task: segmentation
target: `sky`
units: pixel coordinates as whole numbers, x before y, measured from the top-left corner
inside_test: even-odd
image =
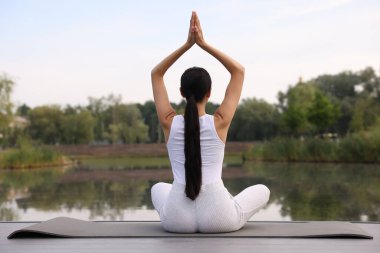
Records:
[[[32,107],[46,104],[73,105],[86,105],[89,97],[101,97],[110,94],[121,95],[125,103],[142,103],[153,98],[150,80],[150,71],[156,64],[186,41],[191,11],[197,11],[206,41],[235,59],[245,66],[245,79],[242,98],[256,97],[276,104],[278,91],[286,91],[289,85],[294,85],[302,75],[303,81],[324,74],[336,74],[342,71],[358,71],[368,66],[373,67],[380,75],[380,0],[374,0],[281,0],[260,1],[250,0],[201,0],[181,1],[73,0],[0,0],[0,74],[5,74],[15,82],[14,92],[12,98],[16,105],[26,104]],[[230,75],[220,63],[195,45],[170,68],[165,76],[169,99],[174,102],[180,102],[179,82],[182,72],[191,66],[200,66],[208,70],[212,78],[212,93],[210,101],[221,104]]]

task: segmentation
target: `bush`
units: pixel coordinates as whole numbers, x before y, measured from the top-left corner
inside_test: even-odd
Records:
[[[304,143],[304,147],[303,149],[304,153],[302,157],[304,161],[311,161],[316,162],[321,161],[325,162],[332,161],[336,161],[337,159],[336,152],[337,148],[337,144],[334,142],[330,140],[326,140],[314,138],[312,139],[307,139]]]
[[[47,147],[39,146],[33,146],[29,140],[25,139],[20,139],[17,143],[17,147],[15,148],[9,149],[0,154],[0,168],[18,168],[35,167],[42,166],[47,164],[51,164],[62,163],[63,159],[62,155],[51,149]]]
[[[299,159],[300,157],[302,152],[302,148],[300,144],[302,144],[300,141],[293,138],[287,138],[289,139],[281,138],[277,138],[264,144],[263,149],[263,159],[266,160],[292,161],[300,160]]]
[[[356,133],[346,137],[341,141],[339,149],[339,156],[342,161],[353,162],[380,162],[380,128],[374,128],[369,131]]]
[[[348,136],[336,142],[329,140],[313,138],[310,138],[303,140],[292,138],[277,138],[267,142],[255,146],[245,154],[245,158],[249,160],[282,161],[286,161],[290,162],[295,161],[320,162],[380,162],[380,124],[366,131],[359,132]]]

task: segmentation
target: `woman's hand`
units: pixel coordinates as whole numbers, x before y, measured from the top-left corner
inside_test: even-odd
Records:
[[[192,14],[189,27],[188,40],[187,38],[186,45],[188,45],[190,47],[192,47],[195,43],[196,42],[195,39],[195,13],[193,10]]]
[[[186,44],[187,45],[190,47],[194,45],[196,43],[198,46],[203,47],[206,43],[204,39],[202,30],[199,19],[197,13],[193,11],[191,17],[189,30],[188,37]]]
[[[206,43],[204,39],[202,30],[200,22],[198,16],[196,12],[193,12],[194,20],[194,26],[195,42],[198,46],[203,47]]]

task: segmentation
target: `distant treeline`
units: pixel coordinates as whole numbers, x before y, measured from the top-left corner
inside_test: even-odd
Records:
[[[334,75],[321,75],[310,80],[304,81],[300,78],[299,82],[289,86],[286,92],[278,92],[278,103],[272,104],[260,99],[252,98],[243,99],[238,107],[228,135],[228,141],[241,141],[268,140],[274,137],[289,136],[296,138],[305,137],[325,136],[327,132],[339,137],[345,136],[350,133],[364,131],[374,125],[376,121],[380,116],[380,79],[373,68],[369,67],[357,72],[347,71]],[[11,98],[13,81],[4,74],[0,78],[0,146],[6,147],[15,145],[20,137],[28,138],[42,144],[76,144],[99,143],[134,143],[163,142],[164,138],[157,118],[155,106],[153,101],[148,101],[144,103],[123,103],[121,96],[111,95],[98,98],[90,97],[86,106],[73,106],[45,105],[32,108],[25,104],[15,108],[12,103]],[[178,113],[184,113],[185,100],[177,104],[171,103]],[[211,115],[220,104],[209,103],[206,110]]]

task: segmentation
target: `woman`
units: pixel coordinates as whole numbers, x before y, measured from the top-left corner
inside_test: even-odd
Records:
[[[215,48],[209,45],[204,39],[198,16],[194,11],[191,18],[187,42],[163,60],[153,69],[151,75],[154,98],[159,120],[164,133],[174,178],[173,184],[157,183],[152,187],[151,192],[153,205],[159,214],[163,228],[169,232],[190,233],[198,232],[211,233],[235,231],[243,227],[249,218],[268,202],[270,193],[268,188],[263,185],[256,185],[249,187],[234,197],[225,188],[221,179],[224,150],[228,130],[240,98],[244,76],[244,67],[234,60]],[[206,114],[205,107],[211,92],[211,79],[206,70],[196,67],[187,70],[182,74],[180,92],[187,102],[184,115],[177,115],[169,102],[163,78],[168,68],[195,44],[196,44],[221,62],[232,75],[226,91],[224,100],[213,116]]]

